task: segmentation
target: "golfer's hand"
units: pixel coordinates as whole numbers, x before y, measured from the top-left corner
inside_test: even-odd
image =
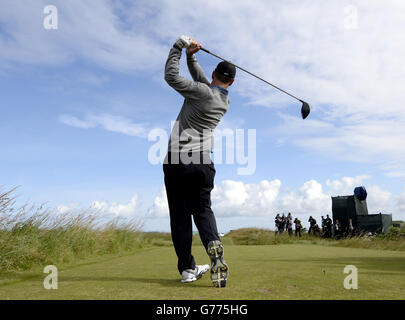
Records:
[[[197,52],[201,49],[202,46],[203,45],[196,41],[197,40],[192,39],[192,41],[190,45],[187,49],[187,55],[190,56]]]
[[[177,39],[175,43],[175,46],[179,48],[180,50],[184,48],[188,48],[191,44],[193,40],[192,38],[184,35],[183,35]]]

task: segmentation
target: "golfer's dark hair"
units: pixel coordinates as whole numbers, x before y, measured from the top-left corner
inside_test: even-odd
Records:
[[[220,81],[225,84],[231,83],[230,82],[235,79],[226,76],[219,73],[214,70],[215,74],[215,77]]]

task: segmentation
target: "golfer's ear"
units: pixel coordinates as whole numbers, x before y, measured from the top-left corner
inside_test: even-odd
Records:
[[[215,78],[215,71],[213,71],[212,74],[212,80],[216,79]]]
[[[229,83],[229,87],[230,86],[234,83],[234,79]]]

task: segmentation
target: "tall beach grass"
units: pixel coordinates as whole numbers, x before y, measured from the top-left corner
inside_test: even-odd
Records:
[[[89,209],[78,212],[66,212],[62,214],[54,210],[39,206],[28,205],[16,206],[15,188],[8,191],[0,192],[0,271],[26,270],[39,265],[70,263],[91,256],[127,252],[141,247],[143,242],[141,233],[142,223],[136,219],[121,219],[108,217],[94,210]]]

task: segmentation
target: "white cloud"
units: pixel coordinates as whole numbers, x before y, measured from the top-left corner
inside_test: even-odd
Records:
[[[271,214],[275,209],[274,203],[279,193],[281,182],[277,179],[272,181],[264,180],[256,184],[246,184],[240,181],[224,180],[220,185],[216,185],[212,193],[212,202],[214,212],[219,216],[265,216]]]
[[[159,195],[155,197],[153,205],[148,209],[148,212],[147,217],[154,218],[162,218],[169,217],[169,209],[167,199],[166,191],[165,187],[163,187]]]
[[[64,1],[54,0],[53,4],[58,8],[58,30],[44,30],[42,23],[44,17],[43,8],[50,3],[44,0],[27,3],[25,1],[3,0],[0,15],[0,22],[2,29],[0,36],[0,57],[3,62],[13,62],[46,65],[64,64],[79,60],[83,60],[94,63],[104,68],[126,72],[137,70],[156,69],[166,54],[168,46],[160,44],[155,37],[145,33],[140,29],[133,29],[129,26],[124,26],[117,15],[113,2],[105,0],[94,0],[82,1],[78,0]],[[147,17],[141,17],[146,22]]]
[[[65,214],[74,212],[78,207],[78,205],[76,204],[72,204],[66,205],[68,204],[64,204],[57,206],[56,210],[58,214]]]
[[[310,152],[315,152],[321,156],[326,157],[360,163],[371,163],[379,165],[380,169],[388,176],[395,177],[402,177],[405,173],[405,148],[403,148],[403,141],[405,141],[405,117],[403,118],[399,115],[391,115],[389,119],[378,119],[378,117],[371,116],[356,120],[352,116],[339,122],[335,119],[313,120],[309,118],[304,121],[294,117],[282,115],[283,124],[271,131],[283,138],[284,143],[290,142]]]
[[[219,186],[215,186],[212,195],[213,210],[219,216],[271,216],[278,212],[294,212],[294,214],[322,214],[331,212],[331,196],[342,195],[352,195],[355,187],[361,184],[364,180],[372,177],[364,175],[357,177],[345,177],[331,181],[329,179],[325,184],[326,188],[320,183],[314,179],[307,181],[300,187],[296,190],[284,192],[280,189],[281,185],[281,181],[277,179],[272,181],[264,180],[256,184],[246,184],[240,181],[224,180]],[[377,204],[383,207],[388,204],[391,194],[377,187],[371,186],[370,193],[374,199],[371,203],[371,208],[375,208]]]
[[[325,187],[320,183],[314,180],[306,181],[303,186],[299,188],[298,192],[291,192],[280,197],[280,210],[285,212],[289,211],[301,214],[314,214],[318,215],[331,213],[331,197],[336,196],[353,195],[354,187],[364,185],[364,180],[371,179],[371,176],[365,175],[354,177],[343,177],[339,179],[331,180],[328,179],[325,183]],[[391,213],[395,216],[402,213],[397,203],[395,203],[395,197],[389,192],[376,185],[371,184],[365,186],[368,194],[367,201],[368,209],[370,214],[374,214],[379,212],[386,213]]]
[[[373,214],[381,212],[384,213],[399,213],[398,208],[394,203],[394,199],[391,193],[387,191],[382,189],[378,186],[373,185],[367,188],[367,194],[368,192],[367,200],[367,204],[369,209],[369,213],[373,213]],[[395,214],[394,217],[395,219]]]
[[[318,182],[314,180],[306,181],[303,186],[299,190],[299,195],[297,200],[301,207],[298,207],[298,211],[302,211],[309,212],[313,211],[316,212],[320,212],[328,210],[330,207],[330,197],[323,192],[323,186]]]
[[[324,193],[323,186],[318,182],[314,180],[311,180],[306,182],[299,188],[297,192],[291,191],[285,194],[280,196],[278,203],[278,208],[277,212],[291,212],[295,214],[313,214],[315,213],[322,214],[326,212],[330,212],[331,206],[331,200],[330,196],[326,193]]]
[[[225,180],[219,185],[215,186],[212,192],[211,197],[214,211],[217,216],[262,216],[271,214],[273,209],[272,203],[276,200],[280,188],[281,182],[277,179],[272,181],[264,180],[257,184],[245,184],[241,181]],[[159,194],[155,197],[153,205],[148,209],[148,217],[155,218],[169,217],[169,211],[166,192],[164,186]]]
[[[219,185],[215,185],[211,195],[212,203],[212,208],[216,216],[221,217],[270,217],[278,213],[283,213],[291,212],[295,215],[311,215],[318,216],[331,213],[331,196],[353,195],[354,188],[372,177],[365,175],[355,177],[342,177],[341,179],[327,180],[324,185],[313,179],[306,182],[300,187],[295,190],[286,187],[284,192],[281,188],[281,181],[277,179],[271,181],[265,180],[258,183],[245,183],[241,181],[227,180],[222,181]],[[392,213],[395,218],[401,217],[402,212],[405,208],[405,193],[396,196],[376,185],[371,184],[366,186],[368,194],[367,202],[370,215],[378,212]],[[162,188],[161,193],[155,197],[153,206],[149,207],[148,216],[152,218],[168,217],[168,207],[165,189]]]
[[[82,120],[70,115],[64,115],[66,114],[59,116],[59,121],[64,124],[75,127],[84,129],[93,128],[97,126],[97,124],[91,121],[87,120]]]
[[[129,217],[134,216],[136,215],[137,199],[137,195],[134,195],[127,204],[122,204],[114,202],[110,203],[106,201],[94,201],[91,205],[91,209],[93,209],[99,211],[100,213],[113,215],[119,217]]]
[[[145,124],[139,123],[134,123],[129,119],[124,117],[107,114],[93,115],[95,114],[89,114],[83,119],[79,119],[76,117],[69,115],[61,115],[58,120],[64,124],[84,129],[94,128],[98,126],[106,130],[114,132],[121,133],[126,135],[140,137],[145,139],[148,135],[149,130]]]
[[[363,181],[369,179],[371,179],[371,176],[367,175],[360,175],[362,176],[352,177],[343,177],[340,179],[336,179],[332,181],[328,179],[326,182],[326,186],[330,188],[330,191],[332,195],[352,194],[354,190],[355,187],[363,185]]]
[[[401,212],[405,212],[405,186],[404,189],[403,193],[398,196],[397,199],[397,203],[398,207]],[[404,218],[405,220],[405,217]]]

